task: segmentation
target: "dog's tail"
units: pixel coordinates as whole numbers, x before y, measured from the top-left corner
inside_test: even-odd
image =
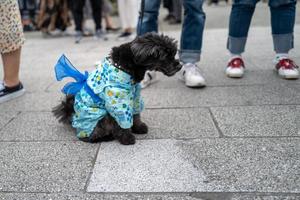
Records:
[[[67,95],[64,100],[60,104],[55,107],[54,107],[52,111],[54,115],[59,121],[60,122],[66,124],[71,124],[72,122],[72,115],[75,113],[74,108],[74,103],[75,97],[72,95]]]

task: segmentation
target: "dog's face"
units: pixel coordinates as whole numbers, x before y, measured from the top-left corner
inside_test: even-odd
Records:
[[[147,70],[152,70],[159,71],[168,76],[172,76],[181,69],[182,65],[180,63],[178,59],[174,59],[177,52],[177,44],[174,39],[164,35],[159,35],[155,33],[148,33],[144,35],[139,37],[138,37],[130,43],[130,48],[134,57],[134,62],[139,66],[143,66]]]

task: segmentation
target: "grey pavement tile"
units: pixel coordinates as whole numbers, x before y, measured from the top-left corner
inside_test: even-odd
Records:
[[[180,149],[176,146],[176,142],[173,140],[142,140],[131,146],[123,146],[116,142],[105,143],[101,145],[97,160],[87,190],[89,192],[189,192],[194,191],[196,185],[202,182],[204,177],[201,172],[196,169],[191,163],[180,157]]]
[[[145,104],[146,108],[159,108],[182,107],[196,107],[219,106],[246,105],[259,105],[282,104],[299,104],[300,100],[300,93],[292,87],[285,85],[280,85],[266,85],[246,86],[242,86],[212,87],[208,87],[201,89],[195,89],[185,88],[184,90],[172,89],[159,89],[150,87],[142,91],[142,95],[144,96]]]
[[[60,92],[54,93],[39,92],[31,93],[33,92],[28,92],[23,96],[19,97],[13,100],[0,104],[0,110],[4,112],[9,111],[51,111],[53,107],[54,107],[59,104],[63,96]]]
[[[299,159],[300,145],[300,139],[290,139],[286,138],[276,139],[237,139],[229,138],[227,139],[203,139],[183,141],[169,140],[150,140],[138,141],[134,146],[123,146],[115,142],[106,143],[102,145],[87,189],[88,192],[273,192],[300,193],[300,182],[299,171],[300,163]]]
[[[7,123],[18,115],[18,112],[2,112],[1,110],[0,115],[0,130],[3,129],[4,126],[8,124]]]
[[[97,150],[99,145],[95,144],[90,144],[82,142],[2,142],[0,146],[0,192],[61,192],[84,191],[85,183],[90,173]]]
[[[185,152],[184,156],[196,168],[203,173],[206,180],[197,187],[197,191],[202,190],[202,187],[209,191],[251,192],[296,193],[300,193],[300,177],[299,172],[300,162],[299,158],[300,154],[300,139],[292,138],[284,138],[280,139],[276,138],[264,139],[260,138],[254,139],[237,139],[229,138],[227,139],[206,139],[194,141],[185,141],[181,143],[181,150]]]
[[[171,138],[182,139],[201,138],[206,137],[217,137],[219,136],[209,112],[205,107],[200,109],[196,108],[197,109],[157,109],[145,110],[142,114],[142,120],[148,125],[149,129],[149,133],[145,135],[137,135],[137,139],[167,139]]]
[[[58,122],[51,112],[23,112],[15,119],[6,126],[0,132],[1,137],[0,141],[48,141],[55,140],[53,141],[62,140],[77,140],[75,135],[75,131],[71,128]]]
[[[299,200],[300,195],[294,194],[278,194],[271,195],[273,194],[246,194],[224,193],[180,193],[172,194],[174,193],[154,194],[134,194],[136,193],[115,194],[79,193],[74,193],[70,194],[66,193],[52,193],[48,194],[44,193],[7,193],[0,193],[0,200],[20,200],[18,199],[27,200],[88,200]]]
[[[208,200],[206,199],[192,197],[188,194],[133,194],[87,194],[89,193],[81,194],[13,194],[15,193],[10,194],[6,194],[0,193],[0,200],[20,200],[18,199],[27,200]]]
[[[217,86],[220,87],[225,86],[223,87],[230,86],[239,86],[272,85],[289,85],[300,84],[300,79],[296,80],[285,80],[279,77],[273,69],[265,70],[246,70],[246,73],[243,78],[239,79],[235,78],[228,78],[225,74],[223,68],[217,69],[212,72],[212,70],[208,68],[201,68],[202,74],[205,78],[208,87],[213,87]],[[148,90],[148,88],[155,89],[168,89],[173,88],[179,90],[184,90],[187,88],[182,81],[178,80],[177,76],[171,77],[167,77],[161,74],[162,73],[157,73],[157,81],[149,86],[144,90]]]
[[[247,136],[253,137],[258,136],[300,136],[300,106],[250,106],[248,107],[217,107],[211,108],[213,114],[217,122],[220,129],[225,136],[233,137],[238,136],[242,137]]]

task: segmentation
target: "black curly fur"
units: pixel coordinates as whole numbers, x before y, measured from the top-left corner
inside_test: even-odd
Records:
[[[154,70],[159,71],[170,77],[182,68],[179,61],[174,58],[177,51],[177,45],[174,40],[166,36],[153,33],[148,33],[135,39],[131,42],[123,44],[117,47],[113,47],[110,55],[113,62],[124,71],[132,76],[135,82],[140,82],[144,77],[146,70]],[[110,114],[100,120],[89,138],[80,139],[86,142],[92,142],[109,141],[115,139],[119,140],[120,143],[127,145],[135,143],[135,136],[131,133],[140,134],[145,134],[149,131],[147,125],[141,121],[140,115],[133,115],[133,125],[131,129],[122,129]],[[67,95],[60,105],[56,106],[53,110],[54,116],[61,122],[67,124],[72,124],[72,117],[74,113],[74,96],[70,95]]]
[[[55,107],[54,107],[52,111],[54,115],[58,120],[61,123],[67,124],[71,125],[72,121],[72,116],[75,111],[74,110],[74,96],[72,95],[66,95],[65,99],[60,104]]]

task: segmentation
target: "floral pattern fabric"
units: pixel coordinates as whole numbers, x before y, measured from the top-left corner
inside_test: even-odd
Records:
[[[89,137],[96,126],[98,121],[102,119],[105,115],[110,114],[117,122],[121,128],[127,129],[132,127],[133,121],[133,115],[142,112],[144,105],[140,94],[141,90],[140,84],[134,82],[131,76],[111,64],[110,60],[107,57],[98,68],[90,74],[87,80],[87,84],[89,87],[101,100],[97,101],[87,92],[85,86],[76,94],[74,107],[75,111],[72,124],[77,130],[77,137],[82,138]]]
[[[21,22],[20,12],[18,6],[17,0],[0,0],[0,53],[8,53],[16,50],[20,48],[24,42],[24,37],[23,30]]]

